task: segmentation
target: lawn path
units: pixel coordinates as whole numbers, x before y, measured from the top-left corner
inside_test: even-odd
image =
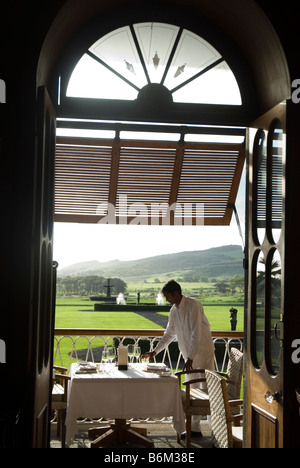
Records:
[[[155,312],[148,312],[136,311],[135,313],[149,320],[162,327],[162,328],[166,328],[168,321],[168,316],[161,315]]]

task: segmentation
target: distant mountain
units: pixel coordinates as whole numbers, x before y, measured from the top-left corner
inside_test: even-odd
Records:
[[[201,251],[183,252],[156,256],[137,260],[127,261],[123,261],[115,260],[107,262],[91,261],[78,263],[62,269],[58,272],[58,276],[86,276],[93,275],[107,277],[117,277],[127,281],[143,280],[155,276],[172,276],[175,272],[177,277],[187,276],[187,274],[210,278],[222,278],[231,277],[237,275],[243,275],[243,256],[242,247],[235,245],[229,245]]]

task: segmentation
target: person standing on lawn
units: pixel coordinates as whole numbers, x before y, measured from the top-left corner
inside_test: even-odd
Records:
[[[177,337],[179,349],[181,352],[185,361],[183,370],[190,372],[194,369],[203,369],[214,370],[214,347],[210,325],[204,313],[203,307],[201,303],[195,299],[183,295],[181,287],[176,281],[172,280],[163,285],[162,292],[166,299],[172,306],[170,310],[168,325],[163,336],[153,351],[144,354],[143,357],[151,359],[164,349]],[[201,436],[201,416],[192,416],[192,436]],[[187,375],[188,380],[200,378],[204,378],[202,374]],[[199,383],[191,384],[191,388],[203,388],[203,384]]]

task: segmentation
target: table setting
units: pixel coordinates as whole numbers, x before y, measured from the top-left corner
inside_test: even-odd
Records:
[[[119,349],[118,358],[97,363],[74,363],[71,367],[68,394],[68,403],[66,423],[67,429],[67,444],[70,444],[76,433],[76,422],[78,418],[107,418],[116,420],[114,427],[108,427],[105,432],[98,437],[100,445],[93,444],[97,446],[103,446],[107,443],[111,443],[112,439],[120,440],[129,435],[131,440],[135,439],[132,428],[125,421],[134,418],[155,418],[172,417],[174,429],[179,433],[184,431],[185,423],[178,380],[164,364],[144,362],[128,362],[128,356],[125,351],[123,356]],[[143,435],[137,434],[136,443],[140,443],[147,447],[147,438]],[[93,429],[93,436],[97,435]],[[102,427],[100,432],[104,432]]]

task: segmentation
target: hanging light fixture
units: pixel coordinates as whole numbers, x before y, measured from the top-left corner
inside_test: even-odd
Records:
[[[157,53],[157,50],[156,52],[152,60],[153,60],[153,64],[155,69],[157,70],[160,62],[160,59]]]
[[[174,76],[176,78],[182,74],[183,73],[184,73],[185,68],[186,64],[183,65],[179,67],[178,68]]]
[[[129,71],[135,75],[136,75],[135,69],[134,68],[132,64],[126,61],[126,59],[124,60],[128,71]]]

